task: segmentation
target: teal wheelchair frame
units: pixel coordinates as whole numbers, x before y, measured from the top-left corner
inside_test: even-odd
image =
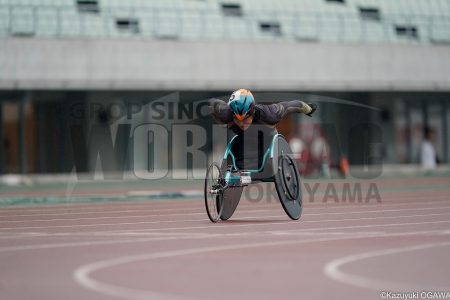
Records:
[[[251,184],[251,179],[250,182],[246,180],[242,180],[243,178],[248,179],[252,174],[256,173],[260,173],[264,170],[266,166],[267,158],[269,157],[273,159],[274,151],[274,144],[277,137],[282,137],[282,135],[277,133],[272,139],[271,145],[265,152],[262,160],[261,165],[258,169],[240,170],[239,169],[236,164],[236,160],[235,156],[231,150],[233,142],[237,137],[237,135],[232,138],[228,144],[225,152],[223,158],[224,161],[227,161],[228,157],[230,157],[232,161],[231,168],[228,169],[225,174],[225,181],[228,186],[244,185]]]
[[[206,210],[209,218],[212,222],[229,219],[234,212],[241,196],[242,190],[246,185],[262,182],[274,182],[279,199],[285,211],[290,218],[296,220],[300,218],[302,211],[302,198],[300,178],[297,166],[288,143],[282,135],[275,132],[269,147],[265,150],[261,162],[258,162],[258,167],[253,169],[241,169],[237,166],[236,157],[232,150],[233,144],[238,136],[236,134],[229,142],[224,153],[222,166],[220,167],[215,163],[211,164],[208,169],[205,180],[204,193]],[[271,160],[272,164],[267,163]]]

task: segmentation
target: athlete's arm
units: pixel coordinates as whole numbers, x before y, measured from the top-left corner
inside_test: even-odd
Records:
[[[315,104],[310,103],[308,104],[302,101],[298,100],[294,100],[292,101],[280,102],[279,104],[283,106],[284,108],[284,113],[283,117],[291,113],[303,113],[309,116],[312,116],[312,112],[313,114],[317,108]]]
[[[257,110],[259,110],[260,116],[261,121],[269,125],[274,125],[281,121],[286,115],[293,113],[303,113],[309,116],[312,116],[316,109],[316,104],[307,104],[302,101],[298,100],[294,100],[290,101],[276,103],[268,105],[257,105]]]
[[[227,103],[225,101],[215,98],[211,98],[209,101],[209,107],[212,115],[215,120],[220,124],[224,124],[228,125],[229,123],[233,122],[233,114]]]

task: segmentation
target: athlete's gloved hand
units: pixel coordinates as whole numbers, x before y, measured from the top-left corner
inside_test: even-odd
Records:
[[[306,114],[307,116],[312,117],[312,115],[316,110],[317,109],[317,105],[313,103],[306,103],[311,107],[311,111],[307,114]]]

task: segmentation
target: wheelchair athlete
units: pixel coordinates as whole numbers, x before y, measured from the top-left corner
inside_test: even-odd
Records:
[[[318,107],[312,103],[307,104],[299,100],[288,101],[271,104],[256,104],[252,93],[246,89],[240,89],[233,92],[228,102],[218,99],[210,99],[210,105],[213,116],[217,122],[225,125],[236,134],[240,135],[253,124],[261,124],[274,127],[287,115],[291,113],[303,113],[311,117]]]

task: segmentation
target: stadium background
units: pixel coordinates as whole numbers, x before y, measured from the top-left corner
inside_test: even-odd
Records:
[[[446,299],[450,296],[449,248],[450,244],[450,127],[450,0],[73,0],[0,0],[0,299],[258,299],[387,299],[390,292],[416,293],[416,298],[441,298],[432,291],[446,291]],[[334,166],[343,155],[348,157],[353,172],[344,180],[333,169],[332,177],[302,176],[303,214],[299,221],[290,220],[282,209],[273,182],[246,186],[235,214],[226,222],[211,223],[205,213],[203,187],[207,159],[202,155],[187,157],[183,143],[191,143],[204,132],[171,131],[168,135],[132,136],[127,129],[151,122],[169,129],[205,128],[206,150],[220,155],[224,140],[210,116],[195,111],[209,97],[228,97],[235,88],[251,88],[258,103],[297,99],[318,103],[319,109],[312,118],[294,114],[277,126],[289,138],[299,136],[310,144],[312,134],[323,132],[329,142]],[[435,170],[423,170],[418,162],[424,126],[435,129],[434,144],[440,163]],[[136,172],[161,171],[168,158],[175,172],[160,180],[140,180]],[[186,180],[182,169],[185,164],[198,175],[198,180]],[[154,157],[152,162],[136,159],[136,153]],[[185,117],[179,118],[174,110],[182,108]],[[375,172],[363,178],[367,168]],[[156,153],[148,145],[159,146]]]
[[[144,107],[152,101],[169,98],[184,103],[229,95],[232,90],[243,87],[251,89],[259,102],[298,98],[319,102],[319,111],[313,119],[292,116],[284,126],[290,134],[311,130],[311,124],[333,124],[344,154],[359,143],[349,143],[349,131],[354,125],[369,122],[382,128],[383,147],[379,151],[384,164],[417,164],[424,125],[431,126],[436,132],[436,150],[441,163],[449,163],[450,69],[450,0],[390,0],[248,1],[179,0],[175,1],[131,1],[63,0],[15,1],[1,0],[0,5],[0,138],[0,173],[64,173],[73,170],[74,162],[72,143],[82,143],[70,135],[71,126],[80,124],[87,135],[93,124],[111,125],[130,103],[140,103]],[[371,106],[374,110],[332,102],[325,99],[340,99]],[[144,109],[133,116],[132,125],[148,121]],[[79,171],[92,171],[96,168],[86,160]],[[73,117],[73,107],[81,108],[86,117]],[[203,119],[195,122],[210,129],[211,120]],[[365,163],[349,154],[350,164],[355,165]],[[205,168],[204,163],[192,167]]]

